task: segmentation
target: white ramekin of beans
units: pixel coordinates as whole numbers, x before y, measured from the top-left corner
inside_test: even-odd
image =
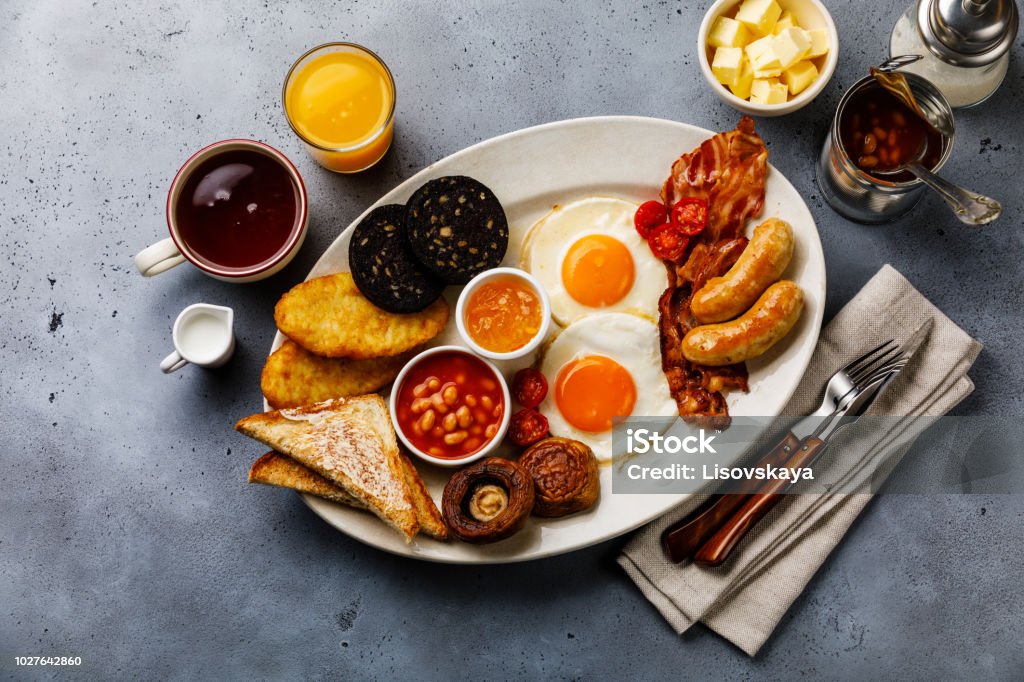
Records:
[[[492,363],[459,346],[438,346],[424,351],[410,360],[397,376],[390,398],[389,406],[396,433],[403,444],[417,456],[436,465],[448,467],[461,466],[485,456],[500,445],[508,428],[510,419],[510,396],[508,386],[502,375]]]

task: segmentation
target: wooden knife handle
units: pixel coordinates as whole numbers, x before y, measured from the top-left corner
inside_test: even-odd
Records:
[[[749,530],[754,527],[781,499],[783,495],[795,482],[788,480],[772,480],[755,494],[747,496],[737,512],[715,532],[694,556],[695,564],[711,567],[721,565],[730,555],[732,551]],[[825,444],[818,438],[812,437],[807,439],[784,464],[790,469],[796,469],[813,460]]]
[[[670,560],[677,563],[694,557],[697,551],[749,498],[758,489],[759,481],[747,479],[739,483],[739,488],[733,492],[712,496],[699,507],[688,515],[670,526],[662,534],[661,539],[663,547]],[[798,448],[800,444],[798,439],[788,431],[785,436],[774,446],[766,451],[755,464],[760,467],[769,464],[782,467]]]

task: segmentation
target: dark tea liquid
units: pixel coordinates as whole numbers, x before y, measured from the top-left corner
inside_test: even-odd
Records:
[[[188,249],[196,256],[212,265],[235,269],[251,268],[270,261],[284,250],[296,225],[298,194],[290,175],[278,161],[266,155],[250,150],[233,150],[217,154],[199,164],[189,175],[177,200],[176,217],[179,233]]]

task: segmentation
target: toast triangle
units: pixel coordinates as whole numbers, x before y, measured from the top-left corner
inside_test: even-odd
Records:
[[[242,419],[236,425],[237,430],[288,456],[336,484],[411,541],[419,529],[397,443],[397,439],[383,399],[378,395],[370,395],[334,399],[303,407],[256,414]]]
[[[285,488],[312,495],[359,509],[367,510],[366,505],[324,477],[286,456],[274,451],[269,451],[254,462],[249,473],[249,482]],[[403,453],[401,459],[412,502],[422,533],[439,540],[447,540],[448,532],[439,511],[414,466]]]
[[[256,460],[251,466],[248,479],[250,483],[256,483],[290,489],[302,493],[309,494],[342,504],[365,510],[367,509],[366,505],[324,477],[290,458],[275,451],[270,451]]]
[[[438,508],[427,489],[425,483],[412,463],[404,453],[400,453],[403,468],[412,503],[422,532],[438,540],[448,540],[448,530]]]

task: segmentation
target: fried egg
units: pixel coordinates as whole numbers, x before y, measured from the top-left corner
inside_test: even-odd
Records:
[[[632,220],[638,205],[619,199],[604,197],[590,197],[555,208],[528,231],[521,252],[521,266],[535,276],[548,293],[554,319],[564,326],[586,315],[601,312],[630,312],[656,320],[658,299],[667,287],[667,276],[664,264],[651,253],[647,243],[635,230]]]
[[[549,382],[550,390],[538,409],[547,417],[552,435],[578,440],[590,446],[600,461],[612,458],[612,427],[614,418],[632,416],[666,417],[676,415],[677,408],[662,370],[658,330],[655,324],[638,316],[622,313],[601,313],[587,316],[568,326],[551,342],[544,353],[540,369]]]

